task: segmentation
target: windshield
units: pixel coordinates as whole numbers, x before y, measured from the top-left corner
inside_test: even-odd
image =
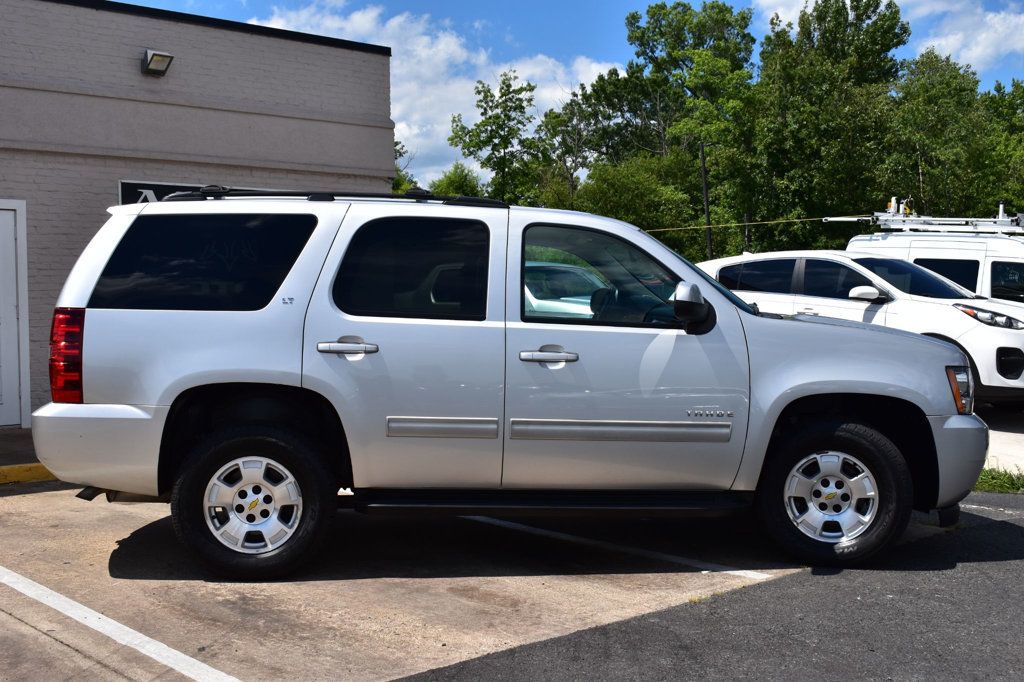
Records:
[[[916,296],[944,299],[952,299],[973,298],[972,293],[922,267],[902,260],[881,258],[855,258],[856,262],[901,291]]]

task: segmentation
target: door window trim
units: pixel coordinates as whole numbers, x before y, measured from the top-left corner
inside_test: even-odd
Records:
[[[526,319],[524,288],[525,284],[526,257],[525,255],[527,232],[534,227],[545,227],[569,229],[590,232],[616,240],[628,247],[635,248],[668,273],[678,278],[677,283],[684,280],[675,269],[668,267],[659,259],[652,255],[646,250],[615,234],[595,228],[569,224],[540,221],[527,224],[522,228],[519,259],[519,275],[520,279],[517,291],[519,302],[519,322],[528,324],[569,325],[599,327],[612,327],[657,330],[682,330],[682,323],[665,326],[646,325],[623,322],[594,321],[588,318],[566,318]]]
[[[880,293],[887,293],[883,288],[879,287],[877,283],[872,278],[857,270],[850,264],[840,260],[831,259],[826,257],[815,256],[811,257],[800,257],[799,262],[794,270],[794,278],[799,270],[799,292],[792,294],[820,300],[843,301],[852,301],[857,299],[844,298],[829,296],[823,296],[805,293],[805,282],[806,260],[817,260],[835,264],[848,269],[868,281],[868,286],[872,286],[879,290]],[[871,304],[871,301],[860,301],[866,303]]]

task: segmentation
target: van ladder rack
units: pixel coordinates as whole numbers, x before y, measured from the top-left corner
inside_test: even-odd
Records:
[[[403,194],[360,192],[301,191],[293,190],[278,191],[270,190],[234,189],[217,185],[208,185],[197,190],[177,192],[164,197],[161,201],[203,201],[212,199],[266,197],[305,198],[309,201],[331,202],[340,199],[375,199],[412,200],[418,202],[435,201],[448,205],[470,206],[494,208],[509,208],[509,204],[498,200],[480,197],[452,196],[435,195],[426,190],[415,187]]]
[[[910,201],[899,202],[893,197],[886,211],[876,212],[866,217],[825,217],[822,222],[855,222],[878,226],[882,232],[962,233],[985,234],[1024,235],[1024,217],[1020,214],[1010,217],[1005,211],[1005,204],[1000,202],[998,215],[993,218],[945,217],[923,216],[913,212]]]

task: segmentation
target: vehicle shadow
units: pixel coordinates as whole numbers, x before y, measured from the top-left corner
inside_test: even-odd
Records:
[[[992,430],[1009,433],[1018,434],[1024,434],[1024,412],[1020,409],[1007,409],[986,405],[977,410],[978,415]]]
[[[329,543],[309,565],[283,579],[289,581],[338,581],[383,578],[497,577],[540,575],[584,575],[694,572],[699,570],[650,555],[659,553],[748,570],[765,570],[794,567],[748,515],[724,519],[572,520],[563,518],[515,519],[511,521],[585,540],[597,540],[602,546],[584,544],[562,537],[543,536],[460,518],[403,518],[369,517],[342,511],[329,537]],[[959,564],[1024,560],[1024,527],[1013,522],[999,521],[965,512],[960,525],[953,529],[911,529],[911,539],[856,570],[913,571],[950,570]],[[222,581],[199,566],[175,537],[169,517],[140,528],[121,540],[108,559],[108,572],[115,579]],[[841,571],[837,569],[813,568],[814,575],[832,575]],[[641,550],[645,555],[616,550],[608,545]]]

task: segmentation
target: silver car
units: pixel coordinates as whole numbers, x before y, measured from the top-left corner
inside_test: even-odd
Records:
[[[320,193],[270,196],[215,187],[156,203],[115,207],[70,274],[54,311],[50,363],[52,401],[32,415],[38,457],[61,479],[87,486],[82,496],[170,501],[175,530],[203,564],[238,578],[265,578],[291,570],[324,542],[340,499],[362,512],[394,511],[504,514],[590,510],[638,513],[716,513],[754,506],[772,537],[795,556],[814,563],[847,564],[879,552],[901,534],[913,509],[938,509],[950,521],[983,466],[988,429],[973,413],[973,386],[967,358],[950,343],[857,323],[761,314],[653,238],[629,224],[581,213],[512,207],[497,202],[423,196],[350,197]]]

